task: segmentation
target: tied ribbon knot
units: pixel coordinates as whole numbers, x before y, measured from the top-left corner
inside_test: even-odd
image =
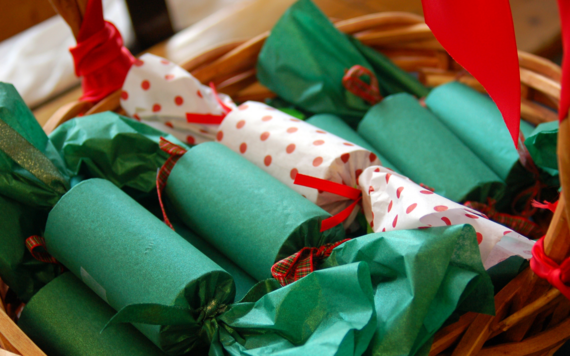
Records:
[[[128,72],[135,59],[131,53],[123,45],[123,40],[121,34],[113,24],[103,20],[102,1],[88,1],[82,25],[78,35],[76,47],[70,48],[74,61],[76,75],[83,78],[82,84],[83,92],[82,101],[97,102],[121,88]]]
[[[191,113],[186,113],[186,119],[188,123],[217,125],[220,125],[224,119],[232,110],[232,109],[223,102],[219,96],[215,86],[211,81],[209,85],[211,89],[215,99],[222,109],[222,114],[220,115],[209,114]]]
[[[504,213],[500,213],[495,210],[496,201],[488,197],[488,204],[468,201],[464,203],[464,206],[478,211],[487,216],[491,220],[508,227],[517,232],[532,239],[536,239],[543,235],[544,233],[543,229],[537,224],[524,217],[512,215]]]
[[[544,251],[544,237],[543,237],[535,243],[532,249],[532,258],[530,262],[530,266],[534,273],[541,278],[547,280],[550,284],[561,292],[566,298],[570,299],[570,258],[567,258],[560,266],[553,260],[548,257]]]
[[[271,271],[274,278],[283,286],[285,286],[298,280],[306,276],[315,270],[318,262],[328,257],[336,247],[351,239],[345,239],[339,242],[327,244],[320,247],[304,247],[298,252],[288,257],[277,262],[272,266]]]
[[[182,147],[171,142],[160,136],[159,148],[163,151],[169,154],[170,156],[159,170],[157,175],[157,179],[156,183],[159,202],[165,223],[173,230],[175,230],[167,216],[164,206],[162,197],[163,191],[167,183],[168,178],[177,161],[188,151]]]
[[[345,74],[342,79],[342,84],[348,91],[365,100],[371,105],[373,105],[381,101],[383,97],[380,93],[378,80],[373,72],[366,68],[360,65],[353,65]],[[363,77],[369,77],[370,85],[361,79]]]
[[[295,178],[294,184],[316,189],[338,195],[355,201],[342,211],[335,215],[322,221],[320,232],[325,231],[345,221],[351,214],[362,198],[362,192],[358,189],[341,184],[318,178],[298,173]]]

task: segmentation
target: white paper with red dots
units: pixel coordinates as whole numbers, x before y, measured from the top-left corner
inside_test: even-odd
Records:
[[[193,113],[219,115],[223,114],[223,109],[216,99],[211,88],[203,85],[187,71],[166,59],[150,54],[145,54],[136,61],[129,71],[123,85],[121,97],[121,104],[129,116],[142,121],[151,126],[174,136],[185,143],[196,144],[214,140],[219,125],[212,125],[188,123],[186,118],[187,113]],[[227,95],[220,94],[219,98],[230,108],[235,108],[234,104]]]
[[[258,102],[248,101],[227,115],[221,125],[217,137],[218,141],[246,158],[282,182],[332,214],[337,214],[353,202],[344,197],[293,184],[295,176],[299,173],[351,186],[357,187],[357,178],[366,167],[381,164],[374,154],[367,150],[264,104]],[[356,215],[356,211],[346,222],[345,226],[349,225]]]
[[[484,267],[487,269],[513,255],[518,255],[526,259],[532,258],[531,251],[534,241],[528,239],[510,229],[488,219],[481,213],[438,195],[416,184],[406,177],[396,173],[384,167],[368,167],[361,175],[359,181],[363,196],[363,207],[367,220],[375,232],[464,224],[470,224],[475,228]]]

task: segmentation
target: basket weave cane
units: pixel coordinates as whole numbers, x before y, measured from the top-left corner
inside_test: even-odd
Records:
[[[429,356],[442,355],[464,356],[473,355],[531,355],[541,356],[551,355],[570,338],[570,301],[528,269],[521,273],[495,296],[496,316],[467,313],[457,322],[440,330],[436,335]],[[484,93],[484,88],[447,54],[435,38],[421,17],[409,13],[385,12],[337,22],[335,26],[341,31],[354,36],[364,43],[383,53],[404,70],[417,73],[421,82],[426,85],[432,87],[456,80]],[[180,65],[203,83],[213,82],[219,91],[229,95],[238,103],[248,100],[262,100],[276,95],[257,82],[255,69],[258,55],[269,33],[265,33],[248,41],[226,44],[190,59]],[[561,69],[551,61],[523,52],[519,52],[522,91],[521,116],[533,124],[557,120],[556,112],[560,97]],[[569,189],[564,190],[545,238],[545,251],[549,257],[559,263],[570,254],[570,234],[569,230],[570,212],[565,206],[565,200],[570,198],[570,125],[566,119],[560,126],[558,145],[561,185]],[[73,102],[59,109],[44,126],[44,130],[49,133],[60,124],[81,114],[87,115],[110,110],[124,114],[120,104],[120,90],[94,105],[86,102]],[[0,320],[0,341],[3,326]]]

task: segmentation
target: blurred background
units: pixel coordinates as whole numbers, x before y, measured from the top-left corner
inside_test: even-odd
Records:
[[[148,51],[180,63],[208,49],[230,41],[249,39],[270,29],[273,25],[294,0],[103,0],[105,17],[119,28],[128,47],[135,55]],[[13,83],[42,124],[63,104],[75,100],[80,97],[79,80],[74,76],[72,58],[67,49],[75,45],[75,40],[65,22],[56,14],[48,0],[0,0],[0,81]],[[510,0],[517,40],[518,48],[559,62],[561,57],[560,25],[556,0]],[[422,15],[421,0],[313,0],[331,19],[346,19],[371,13],[389,11],[404,11]]]

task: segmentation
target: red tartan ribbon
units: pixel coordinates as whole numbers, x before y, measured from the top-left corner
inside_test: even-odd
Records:
[[[537,224],[524,217],[506,214],[497,212],[494,207],[496,202],[495,200],[488,198],[488,204],[476,202],[467,201],[464,205],[480,212],[488,217],[489,219],[508,227],[521,234],[532,239],[536,239],[543,235],[544,233],[543,229]]]
[[[530,266],[534,273],[541,278],[546,279],[549,283],[560,291],[566,298],[570,299],[570,258],[567,258],[560,266],[546,255],[544,251],[544,237],[535,243],[532,249],[532,253],[533,257],[530,261]]]
[[[188,123],[220,125],[227,114],[233,110],[225,104],[221,99],[218,94],[215,86],[213,82],[210,82],[209,86],[211,88],[215,98],[218,103],[222,108],[223,112],[221,115],[208,114],[190,113],[186,113],[186,118]]]
[[[182,147],[175,144],[161,137],[159,144],[160,149],[169,154],[170,156],[163,165],[158,172],[156,184],[157,184],[157,190],[159,202],[163,215],[164,221],[170,228],[174,230],[172,225],[167,216],[163,203],[162,194],[167,182],[169,176],[172,170],[176,163],[180,158],[183,155],[188,151]]]
[[[47,252],[45,240],[43,237],[35,235],[30,237],[25,240],[26,247],[34,258],[42,262],[56,264],[58,264],[57,260]]]
[[[129,51],[123,45],[123,40],[121,34],[113,24],[104,20],[101,0],[89,0],[77,40],[77,47],[69,48],[74,60],[76,76],[83,77],[82,86],[83,92],[82,101],[97,102],[121,88],[128,72],[135,59]]]
[[[277,262],[272,266],[271,271],[274,278],[277,279],[282,286],[292,283],[306,276],[315,270],[316,264],[320,261],[330,256],[334,248],[351,239],[346,239],[339,242],[324,245],[320,247],[305,247],[298,252],[288,257]]]
[[[360,201],[362,197],[362,193],[359,189],[353,188],[345,185],[314,177],[305,175],[298,173],[295,178],[294,184],[316,189],[338,195],[355,201],[342,211],[335,215],[322,221],[320,231],[323,232],[345,221],[350,215],[356,206]]]
[[[373,105],[381,101],[383,98],[379,90],[379,84],[375,74],[365,67],[359,65],[355,65],[348,70],[343,77],[342,83],[345,88],[352,93],[368,102],[369,104]],[[364,76],[369,76],[370,84],[365,82],[360,78]]]

